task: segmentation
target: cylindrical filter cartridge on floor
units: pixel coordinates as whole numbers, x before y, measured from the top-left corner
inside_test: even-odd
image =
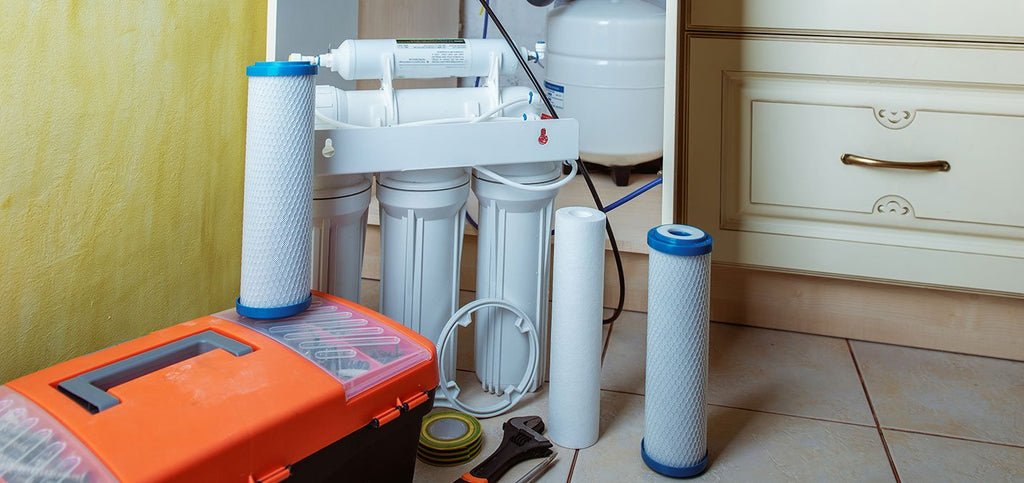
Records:
[[[649,272],[644,436],[641,445],[642,458],[647,465],[657,472],[670,477],[689,477],[701,474],[707,467],[707,432],[706,393],[708,361],[710,269],[712,238],[700,229],[685,225],[661,225],[648,231],[649,259]]]
[[[305,310],[311,302],[310,283],[310,248],[313,172],[314,108],[314,78],[318,67],[304,62],[259,62],[245,70],[249,78],[244,187],[243,226],[240,295],[236,305],[238,313],[249,318],[270,319],[287,317]]]
[[[552,441],[562,447],[580,449],[593,445],[598,439],[600,413],[600,387],[603,313],[605,214],[593,208],[565,207],[555,212],[555,225],[552,297],[550,372],[548,428]]]
[[[460,168],[378,174],[377,195],[380,205],[381,249],[381,269],[380,308],[382,313],[437,343],[442,329],[458,307],[458,288],[466,203],[469,192],[469,173]],[[454,374],[456,349],[454,339],[443,362],[448,374]]]
[[[317,176],[314,185],[313,205],[311,285],[313,289],[359,302],[360,286],[368,211],[371,195],[371,180],[364,175]]]
[[[529,390],[536,391],[543,383],[547,369],[549,276],[551,220],[554,200],[559,190],[529,191],[508,186],[477,173],[473,179],[473,190],[479,202],[476,299],[496,298],[507,301],[527,314],[537,329],[541,347],[537,375]],[[529,357],[529,342],[513,324],[515,316],[510,312],[484,308],[477,315],[475,330],[475,365],[477,376],[486,391],[501,395],[506,387],[518,384],[527,368]],[[561,174],[560,162],[548,162],[489,167],[503,177],[522,184],[545,184],[558,179]]]

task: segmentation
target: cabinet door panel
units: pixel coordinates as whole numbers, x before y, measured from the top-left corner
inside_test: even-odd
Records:
[[[848,42],[822,39],[734,38],[693,36],[689,40],[687,187],[687,221],[709,229],[716,238],[715,259],[721,262],[999,292],[1024,293],[1024,91],[1021,68],[1005,69],[1004,61],[1024,66],[1024,51],[1002,48],[988,50],[923,44]],[[840,158],[847,153],[893,161],[947,160],[952,168],[948,172],[906,170],[842,164]]]

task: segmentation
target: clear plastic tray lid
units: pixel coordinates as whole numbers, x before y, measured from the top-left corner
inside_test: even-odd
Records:
[[[397,374],[430,359],[430,350],[410,340],[376,317],[330,300],[314,296],[310,308],[301,314],[292,317],[271,321],[264,321],[246,318],[231,309],[215,314],[216,317],[235,322],[257,331],[285,345],[320,367],[341,382],[345,388],[346,397],[350,399],[363,391],[391,378]]]
[[[117,481],[106,468],[78,439],[46,412],[24,397],[5,386],[0,386],[0,480],[9,483],[31,482],[38,483],[81,482],[112,482]]]

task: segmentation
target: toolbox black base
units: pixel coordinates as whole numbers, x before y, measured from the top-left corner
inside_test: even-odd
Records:
[[[433,409],[434,391],[430,390],[428,401],[403,413],[396,419],[377,428],[367,426],[324,448],[291,467],[289,482],[412,482],[415,469],[417,449],[422,419]]]

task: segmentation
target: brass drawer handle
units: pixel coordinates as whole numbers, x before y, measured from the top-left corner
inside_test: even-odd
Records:
[[[933,171],[946,172],[951,170],[950,163],[944,160],[937,160],[921,162],[910,162],[882,160],[846,153],[841,158],[842,163],[848,165],[854,165],[871,167],[914,170],[917,171]]]

